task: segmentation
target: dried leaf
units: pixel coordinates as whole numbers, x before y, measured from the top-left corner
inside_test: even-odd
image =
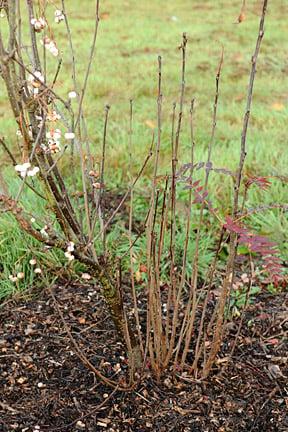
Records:
[[[268,370],[271,377],[275,379],[280,378],[284,378],[284,376],[279,366],[275,364],[269,364],[268,366]]]
[[[107,20],[110,16],[109,12],[102,12],[104,13],[100,14],[100,19],[103,20]]]
[[[135,278],[137,282],[140,282],[142,280],[142,276],[140,271],[136,271],[135,274]]]
[[[145,125],[152,129],[155,129],[156,128],[156,124],[153,120],[149,120],[149,119],[145,121]]]
[[[238,23],[242,23],[246,18],[246,16],[244,12],[242,12],[238,17],[237,21]]]
[[[17,380],[17,383],[20,384],[24,384],[27,380],[27,378],[22,376],[23,377],[19,377]]]
[[[283,103],[279,102],[274,102],[271,106],[273,110],[278,111],[283,111],[285,109],[285,105]]]

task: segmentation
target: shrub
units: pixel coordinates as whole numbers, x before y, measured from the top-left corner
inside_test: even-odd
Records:
[[[76,77],[74,47],[64,0],[61,9],[55,11],[55,22],[66,27],[72,57],[72,83],[68,98],[64,99],[54,89],[61,66],[61,60],[48,15],[51,11],[39,1],[36,15],[35,1],[27,0],[28,23],[15,2],[8,0],[2,3],[7,26],[0,38],[0,55],[1,75],[5,83],[12,113],[17,124],[20,148],[1,140],[19,179],[19,189],[14,195],[10,193],[4,178],[1,179],[1,210],[13,215],[22,231],[53,250],[61,250],[70,266],[76,260],[86,267],[86,278],[91,276],[101,287],[101,291],[120,337],[126,346],[130,370],[129,382],[119,387],[125,389],[134,384],[142,369],[149,364],[158,380],[169,369],[177,373],[186,369],[198,376],[206,377],[210,372],[222,342],[226,308],[232,284],[238,244],[247,246],[250,254],[258,253],[265,259],[266,267],[274,279],[281,266],[275,245],[263,237],[252,234],[242,222],[248,190],[253,183],[264,189],[269,186],[267,179],[257,177],[243,181],[243,170],[246,154],[246,144],[257,61],[264,32],[264,23],[268,1],[264,0],[256,46],[252,57],[246,109],[243,122],[239,163],[236,172],[213,166],[212,155],[217,123],[217,115],[223,57],[221,53],[217,74],[210,142],[206,162],[195,162],[194,117],[194,99],[190,107],[191,159],[185,166],[179,166],[178,160],[180,148],[186,85],[185,77],[187,37],[184,33],[181,45],[181,87],[179,103],[173,105],[172,112],[170,171],[162,175],[159,169],[162,139],[163,106],[162,87],[162,58],[158,57],[157,129],[148,154],[135,178],[130,177],[128,188],[113,210],[108,213],[105,204],[106,153],[110,106],[105,107],[102,145],[100,162],[94,158],[84,116],[84,99],[92,66],[98,31],[99,15],[99,0],[96,1],[94,30],[91,49],[83,84],[80,89]],[[224,220],[213,205],[213,187],[210,183],[211,172],[231,177],[233,188],[233,201],[231,213]],[[133,231],[136,185],[148,167],[152,173],[149,188],[149,209],[137,233]],[[208,263],[202,266],[201,253],[206,237],[204,219],[206,212],[217,221],[219,239]],[[211,292],[224,239],[229,245],[225,274],[217,302],[211,302]],[[33,207],[29,210],[22,197],[28,187],[40,203],[41,212],[35,216]],[[131,167],[133,151],[133,101],[130,102],[129,149]],[[130,293],[125,292],[121,280],[123,262],[130,273],[131,285]],[[82,361],[109,385],[116,386],[115,382],[103,376],[82,354],[78,353]],[[142,255],[141,275],[134,265],[135,251],[140,248]],[[126,237],[118,251],[113,250],[116,234],[123,235],[123,229]],[[140,316],[138,296],[144,296],[147,317]],[[128,207],[126,228],[121,225],[121,210]],[[138,278],[145,280],[145,290],[137,290]],[[29,29],[29,35],[21,32],[21,22],[26,22]],[[58,63],[53,73],[49,58],[54,56]]]

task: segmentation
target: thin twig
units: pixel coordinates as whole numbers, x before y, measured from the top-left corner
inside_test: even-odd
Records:
[[[99,17],[99,12],[100,0],[96,0],[95,19],[95,26],[90,54],[87,68],[84,80],[83,88],[82,89],[79,103],[78,114],[75,124],[75,129],[76,129],[81,117],[82,113],[82,107],[85,94],[87,87],[88,81],[95,52],[97,38],[99,22],[100,18]]]
[[[134,313],[136,324],[136,330],[138,335],[138,339],[142,356],[144,356],[144,351],[142,334],[141,330],[138,306],[137,300],[137,296],[135,286],[133,255],[132,225],[133,223],[133,192],[131,172],[132,167],[133,135],[133,101],[131,98],[130,103],[129,128],[129,166],[130,188],[130,198],[129,221],[129,225],[128,232],[129,238],[130,260],[130,273],[131,287],[133,302]]]

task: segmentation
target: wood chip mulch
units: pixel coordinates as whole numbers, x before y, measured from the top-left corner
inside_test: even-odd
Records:
[[[227,363],[227,351],[237,329],[233,323],[227,323],[227,336],[212,376],[204,381],[198,381],[184,375],[174,382],[168,377],[159,385],[150,377],[131,393],[115,392],[98,381],[93,373],[85,367],[77,355],[61,319],[49,289],[28,298],[8,301],[0,307],[0,432],[40,432],[57,431],[69,432],[84,431],[137,432],[143,431],[242,432],[288,432],[288,374],[287,365],[288,295],[284,293],[277,295],[262,293],[246,311],[243,325],[232,361]],[[74,284],[64,285],[53,289],[60,309],[71,332],[79,347],[92,364],[104,374],[118,380],[127,369],[127,362],[122,345],[118,342],[102,301],[93,287]]]

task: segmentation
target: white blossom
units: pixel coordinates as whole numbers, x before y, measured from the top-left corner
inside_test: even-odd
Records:
[[[38,18],[32,18],[30,22],[36,32],[41,32],[47,25],[47,24],[46,20],[42,17]]]
[[[31,164],[28,162],[24,162],[26,163],[16,165],[15,168],[16,171],[21,173],[21,175],[23,171],[26,175],[27,170],[31,167]]]
[[[68,97],[71,99],[73,99],[77,97],[77,93],[75,91],[71,91],[68,93]]]
[[[68,244],[67,249],[68,252],[73,252],[74,250],[74,246],[75,246],[74,242],[70,241]]]
[[[28,86],[29,92],[35,96],[37,96],[39,92],[39,89],[44,81],[44,77],[40,71],[37,70],[33,72],[33,76],[31,73],[28,77]]]
[[[23,272],[18,272],[17,274],[17,278],[20,279],[24,279],[25,275]]]
[[[47,153],[48,151],[48,147],[44,144],[42,143],[40,146],[43,151]]]
[[[53,56],[57,57],[59,53],[58,49],[55,44],[50,47],[50,51]]]
[[[56,139],[57,140],[61,138],[61,131],[58,129],[56,129],[54,133],[54,139]]]
[[[48,237],[48,234],[46,230],[48,229],[47,225],[45,225],[40,231],[40,232],[43,236]]]
[[[56,57],[59,53],[59,51],[57,47],[55,42],[48,37],[47,36],[42,40],[40,42],[50,53]]]
[[[46,118],[48,122],[49,121],[54,122],[61,119],[61,115],[59,114],[54,110],[53,111],[48,113]]]
[[[37,265],[36,264],[37,262],[35,258],[34,258],[30,260],[29,263],[31,266]]]
[[[17,276],[9,275],[9,280],[11,280],[11,282],[15,282],[14,283],[18,281],[18,280]]]
[[[36,166],[32,169],[27,171],[27,175],[31,177],[35,176],[40,170],[39,167]]]
[[[61,149],[60,142],[61,134],[61,130],[59,129],[53,129],[46,133],[46,136],[48,140],[48,147],[50,152],[53,153],[58,153]]]
[[[41,71],[36,70],[34,73],[34,77],[32,78],[36,77],[38,81],[39,80],[40,82],[44,82],[44,77],[41,72]]]
[[[31,166],[30,162],[24,162],[26,163],[16,165],[15,168],[16,171],[19,172],[22,177],[30,176],[31,177],[36,175],[39,171],[39,167],[37,167],[31,168]]]
[[[70,140],[74,139],[75,138],[75,134],[72,132],[68,132],[64,134],[65,138],[65,139]]]
[[[42,272],[41,268],[36,268],[34,271],[35,274],[41,274]]]
[[[59,153],[57,152],[61,151],[61,147],[59,142],[55,140],[49,140],[48,143],[49,148],[48,152],[49,151],[54,154],[55,153]]]
[[[54,129],[50,130],[50,131],[46,133],[46,138],[48,139],[59,140],[61,137],[61,130],[59,129],[52,130]]]
[[[72,254],[70,254],[72,253],[68,251],[64,253],[65,257],[69,260],[67,261],[71,261],[75,259],[74,255]]]
[[[54,14],[55,18],[54,19],[57,24],[58,24],[65,19],[63,12],[61,10],[57,9]]]

